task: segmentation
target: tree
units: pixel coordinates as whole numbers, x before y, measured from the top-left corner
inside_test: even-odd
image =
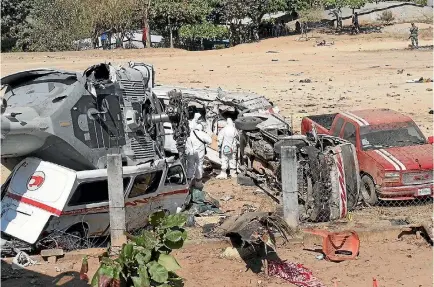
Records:
[[[259,33],[259,26],[265,14],[280,12],[289,12],[301,10],[307,3],[302,0],[222,0],[225,19],[231,26],[231,32],[232,40],[235,40],[235,44],[243,41],[239,39],[241,35],[235,35],[242,30],[241,23],[243,19],[247,18],[251,19],[254,41],[259,39],[258,31]]]
[[[335,17],[336,19],[336,27],[339,29],[343,28],[342,27],[342,8],[347,7],[352,8],[354,13],[354,9],[358,9],[362,7],[367,3],[370,1],[366,0],[324,0],[324,3],[323,3],[325,7],[329,7],[332,9],[331,12]]]
[[[1,52],[9,51],[15,47],[20,37],[24,35],[23,33],[28,27],[27,18],[31,10],[32,5],[32,1],[26,0],[3,0],[1,4]],[[21,47],[25,49],[27,47]]]
[[[194,24],[203,22],[206,20],[206,16],[210,13],[211,9],[207,1],[201,0],[153,0],[150,10],[150,18],[152,18],[153,23],[161,27],[168,32],[170,41],[170,47],[173,48],[173,33],[179,29],[182,25],[189,24]]]

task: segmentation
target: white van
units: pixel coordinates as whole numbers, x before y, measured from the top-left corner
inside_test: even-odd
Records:
[[[1,196],[1,227],[2,237],[6,236],[20,240],[32,245],[36,243],[40,238],[57,231],[74,234],[83,237],[97,237],[109,235],[110,229],[107,175],[107,169],[76,171],[36,158],[26,158],[17,165],[2,187]],[[178,208],[183,208],[189,191],[184,168],[179,161],[169,158],[135,166],[129,166],[123,167],[123,171],[127,230],[130,231],[144,227],[147,222],[148,215],[155,210],[164,210],[170,213],[175,213]]]

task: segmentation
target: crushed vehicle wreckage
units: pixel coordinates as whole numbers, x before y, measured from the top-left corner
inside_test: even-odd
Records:
[[[110,64],[100,64],[90,67],[83,73],[44,69],[24,71],[4,77],[0,81],[6,89],[2,100],[1,123],[2,164],[7,165],[9,159],[24,158],[13,170],[1,189],[2,205],[1,221],[2,249],[10,242],[19,242],[33,247],[38,245],[62,247],[58,241],[47,243],[45,239],[64,238],[66,234],[79,240],[85,237],[108,235],[109,228],[107,172],[107,154],[118,153],[122,154],[125,198],[128,230],[144,226],[148,213],[155,209],[162,209],[173,213],[183,206],[188,193],[188,185],[182,161],[186,139],[189,134],[188,122],[185,111],[187,103],[182,99],[182,94],[175,91],[167,92],[169,100],[164,110],[152,90],[154,86],[154,68],[150,65],[139,63],[129,63],[123,66],[114,66]],[[164,150],[164,123],[170,123],[177,151],[177,157],[166,157]]]
[[[119,67],[108,64],[93,65],[82,74],[78,73],[43,69],[20,72],[3,78],[2,83],[6,88],[2,103],[2,124],[1,128],[2,162],[7,164],[8,159],[24,158],[14,169],[2,187],[2,247],[15,244],[34,247],[69,248],[82,244],[84,238],[105,236],[109,233],[107,175],[107,153],[121,153],[123,161],[124,186],[127,217],[127,229],[132,230],[146,226],[146,215],[159,208],[173,213],[181,210],[188,204],[189,186],[185,173],[184,149],[186,140],[190,133],[188,120],[200,112],[205,130],[212,135],[213,142],[206,156],[209,162],[219,165],[220,159],[217,144],[218,133],[224,126],[227,118],[232,118],[240,134],[237,163],[240,173],[253,179],[256,183],[272,190],[278,197],[280,188],[280,146],[296,146],[299,165],[299,199],[302,221],[327,221],[344,217],[357,203],[360,186],[357,159],[352,145],[344,140],[330,136],[320,135],[299,136],[293,134],[292,128],[274,105],[264,97],[255,94],[235,93],[206,89],[190,89],[155,86],[153,66],[145,64],[129,63]],[[32,235],[22,233],[31,225]],[[49,193],[55,186],[57,191]]]
[[[280,151],[282,146],[293,146],[297,147],[300,220],[313,222],[334,220],[345,217],[349,211],[353,210],[359,202],[360,186],[359,168],[355,148],[350,142],[337,137],[314,133],[307,135],[295,135],[285,118],[279,113],[279,109],[264,97],[253,93],[227,92],[220,89],[189,89],[173,87],[157,87],[153,90],[159,99],[167,101],[167,92],[173,89],[180,89],[184,98],[188,98],[189,119],[193,118],[194,113],[201,113],[201,122],[212,137],[213,141],[205,157],[213,164],[220,165],[220,159],[217,144],[217,137],[220,130],[224,127],[227,118],[232,118],[239,133],[239,142],[237,163],[239,172],[238,179],[245,175],[252,179],[255,183],[279,196],[281,188]],[[277,201],[281,201],[279,197],[274,197]]]

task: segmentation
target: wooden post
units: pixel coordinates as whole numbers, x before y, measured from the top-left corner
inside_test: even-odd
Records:
[[[110,228],[111,234],[111,248],[113,253],[119,251],[122,246],[126,241],[125,230],[126,232],[125,208],[124,195],[123,178],[122,159],[120,154],[107,155],[107,171],[108,181],[109,203]]]
[[[283,203],[283,207],[284,219],[291,228],[297,228],[299,221],[298,195],[297,172],[297,168],[296,147],[290,146],[282,146],[281,151],[281,171],[282,185]]]

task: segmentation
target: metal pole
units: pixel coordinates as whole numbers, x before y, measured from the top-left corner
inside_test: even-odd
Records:
[[[281,171],[282,185],[283,203],[283,207],[284,219],[290,227],[294,228],[298,227],[299,220],[298,197],[297,170],[296,147],[290,146],[281,146]]]
[[[125,209],[123,180],[122,158],[120,154],[107,155],[107,171],[108,181],[109,203],[110,228],[111,234],[111,246],[112,252],[117,252],[126,241],[125,230],[126,232]]]

